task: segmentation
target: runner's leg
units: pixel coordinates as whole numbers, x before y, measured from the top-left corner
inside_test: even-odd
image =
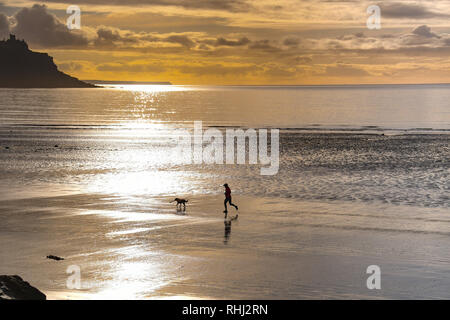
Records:
[[[235,207],[236,210],[238,210],[238,207],[234,204],[232,202],[231,196],[229,199],[230,206],[231,204],[234,208]]]

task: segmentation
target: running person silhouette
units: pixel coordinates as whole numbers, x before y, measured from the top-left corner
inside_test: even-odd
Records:
[[[231,189],[229,187],[227,183],[226,182],[223,186],[225,187],[225,196],[224,205],[225,209],[224,212],[226,215],[225,214],[225,218],[228,212],[227,207],[227,203],[236,208],[234,209],[238,210],[238,208],[239,207],[232,203],[231,193]]]

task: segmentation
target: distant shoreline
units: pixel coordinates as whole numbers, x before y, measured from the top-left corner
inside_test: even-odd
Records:
[[[418,83],[414,84],[177,84],[178,86],[209,87],[264,87],[268,88],[275,87],[290,87],[294,88],[298,87],[309,88],[319,88],[326,87],[324,88],[341,87],[396,87],[419,86],[446,86],[450,85],[450,83]],[[96,80],[81,80],[87,83],[101,85],[107,84],[116,85],[175,85],[170,82],[162,82],[118,81]]]
[[[141,81],[143,82],[137,81],[116,81],[98,80],[83,80],[84,82],[96,85],[97,84],[105,84],[124,85],[172,85],[172,83],[170,82],[149,82]]]
[[[312,87],[386,87],[393,86],[391,87],[400,86],[432,86],[434,85],[439,86],[443,86],[450,85],[450,83],[419,83],[415,84],[268,84],[218,84],[204,85],[200,84],[196,85],[185,84],[191,86],[205,86],[228,87],[307,87],[305,88]]]

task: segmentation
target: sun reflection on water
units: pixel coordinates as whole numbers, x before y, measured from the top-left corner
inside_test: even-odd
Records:
[[[120,85],[115,88],[133,92],[134,102],[127,107],[132,117],[122,121],[107,133],[112,144],[100,145],[98,153],[91,153],[87,156],[96,157],[106,166],[90,178],[85,193],[102,194],[110,198],[114,206],[98,210],[87,210],[85,214],[97,214],[111,219],[111,225],[105,233],[105,239],[115,247],[106,254],[105,265],[109,271],[99,270],[99,280],[90,288],[93,292],[92,299],[140,299],[153,296],[174,281],[180,281],[177,261],[181,258],[159,251],[153,251],[151,233],[162,228],[176,228],[184,225],[190,219],[173,214],[173,206],[170,214],[165,210],[160,198],[165,197],[165,205],[169,206],[167,198],[188,194],[196,178],[190,170],[179,170],[173,166],[178,161],[172,158],[174,154],[167,151],[174,146],[167,146],[168,138],[176,127],[174,123],[169,124],[155,115],[159,99],[163,98],[165,92],[190,90],[186,87],[139,85]]]
[[[164,92],[183,91],[187,91],[194,90],[194,88],[187,86],[165,85],[160,85],[138,84],[118,84],[116,85],[108,85],[108,87],[111,87],[115,89],[122,90],[132,91],[147,92]]]

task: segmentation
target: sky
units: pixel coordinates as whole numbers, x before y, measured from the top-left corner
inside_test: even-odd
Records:
[[[58,0],[44,1],[0,0],[0,39],[12,33],[27,41],[32,50],[50,53],[60,70],[82,79],[141,81],[169,81],[174,84],[231,85],[274,85],[428,83],[450,83],[450,0],[391,1],[277,0],[136,0],[127,1],[107,0]],[[78,5],[81,11],[81,29],[67,29],[66,22],[70,15],[66,11],[70,5]],[[366,23],[370,15],[366,9],[372,5],[378,5],[381,13],[381,29],[369,29]]]

